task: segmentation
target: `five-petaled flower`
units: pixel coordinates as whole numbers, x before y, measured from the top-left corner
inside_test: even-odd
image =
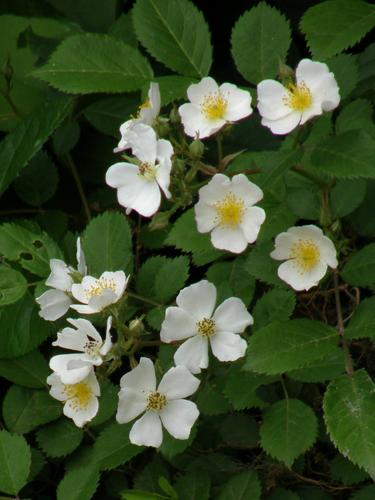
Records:
[[[141,123],[147,125],[152,126],[160,111],[160,97],[159,84],[152,82],[148,92],[148,98],[144,103],[140,105],[137,115],[133,118],[123,123],[120,127],[121,138],[117,146],[114,150],[115,153],[124,151],[132,147],[133,140],[136,135],[136,130],[134,130],[134,126]]]
[[[177,439],[188,439],[192,427],[199,415],[199,411],[194,403],[185,399],[196,391],[200,382],[184,367],[180,366],[169,369],[165,374],[157,387],[154,365],[150,359],[142,357],[138,366],[123,376],[120,381],[119,404],[116,419],[119,423],[128,423],[143,413],[142,417],[134,423],[129,435],[130,440],[133,444],[158,447],[162,444],[163,437],[162,424],[170,434]]]
[[[101,311],[108,306],[117,302],[122,296],[126,288],[129,277],[127,277],[123,271],[118,271],[114,272],[104,272],[98,279],[91,276],[85,276],[81,283],[76,283],[72,285],[72,296],[82,304],[74,304],[69,307],[82,314],[93,314]]]
[[[71,384],[64,384],[61,379],[58,373],[52,373],[47,379],[47,383],[51,386],[50,391],[50,395],[54,398],[65,403],[63,410],[64,415],[72,419],[77,427],[81,427],[94,418],[98,411],[99,406],[98,401],[98,396],[100,396],[100,388],[92,366],[86,378],[77,383]]]
[[[88,376],[91,370],[92,366],[100,366],[103,362],[103,358],[110,350],[112,346],[110,331],[112,323],[112,318],[110,315],[107,320],[106,336],[104,341],[96,329],[91,322],[83,318],[66,320],[75,328],[67,327],[57,334],[57,340],[51,345],[79,352],[53,356],[50,361],[49,367],[60,376],[61,380],[64,384],[74,384],[79,382]]]
[[[159,208],[161,201],[161,190],[168,199],[171,195],[168,189],[170,182],[170,174],[172,166],[171,158],[173,154],[173,147],[169,141],[157,138],[155,131],[147,125],[140,124],[132,128],[135,134],[132,140],[132,151],[138,160],[138,165],[125,162],[116,163],[109,168],[106,174],[106,183],[110,186],[117,189],[117,196],[119,204],[127,208],[126,213],[128,214],[133,210],[146,217],[152,216]]]
[[[181,290],[176,299],[177,306],[167,307],[166,316],[162,324],[160,335],[162,341],[167,343],[188,339],[175,351],[174,360],[176,364],[185,366],[193,373],[197,373],[208,367],[208,345],[210,344],[214,356],[221,361],[233,361],[244,356],[248,343],[238,334],[243,332],[247,326],[253,324],[253,319],[240,299],[233,297],[227,299],[215,309],[217,294],[216,287],[205,279]]]
[[[227,123],[238,121],[248,116],[252,113],[251,102],[251,96],[249,92],[240,89],[233,84],[225,83],[219,86],[212,77],[205,77],[199,83],[190,85],[187,90],[187,93],[190,103],[185,103],[179,107],[179,112],[185,132],[188,136],[201,139],[208,137],[220,130]]]
[[[275,242],[275,248],[270,255],[275,260],[287,260],[278,267],[278,276],[284,281],[297,291],[308,290],[319,283],[326,273],[328,266],[334,269],[338,266],[336,255],[336,250],[331,240],[323,234],[323,231],[315,225],[307,225],[298,227],[292,227],[277,236]]]
[[[258,102],[258,109],[262,119],[261,124],[269,128],[275,134],[287,134],[299,125],[303,125],[308,120],[315,116],[321,115],[325,111],[331,111],[337,107],[340,101],[339,89],[334,76],[326,64],[312,61],[308,59],[303,59],[298,64],[295,74],[295,83],[291,83],[285,87],[277,81],[268,79],[259,83],[257,88]]]
[[[249,243],[255,242],[261,226],[265,219],[265,213],[263,208],[252,206],[262,199],[263,193],[261,189],[253,183],[243,174],[236,175],[231,179],[222,174],[216,174],[208,184],[199,190],[199,200],[195,207],[195,216],[199,232],[204,233],[211,232],[212,245],[219,249],[224,249],[236,253],[244,251]]]

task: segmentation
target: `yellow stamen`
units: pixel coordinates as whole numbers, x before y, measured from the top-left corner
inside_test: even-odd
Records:
[[[153,392],[149,394],[147,402],[147,410],[152,410],[159,411],[163,409],[167,404],[167,401],[166,396],[158,392]]]
[[[224,198],[224,199],[216,203],[214,206],[216,210],[220,225],[224,226],[228,226],[229,228],[234,229],[242,222],[244,216],[245,210],[245,205],[244,201],[240,198],[236,197],[231,191]]]
[[[291,254],[290,256],[295,262],[302,272],[306,272],[310,271],[319,263],[320,257],[320,252],[318,247],[313,241],[309,240],[305,240],[299,239],[291,248]]]
[[[86,342],[83,347],[85,353],[92,356],[96,356],[100,354],[100,347],[101,347],[99,342],[94,340],[92,340]]]
[[[216,328],[215,321],[211,319],[205,318],[204,317],[201,321],[197,322],[198,333],[203,336],[206,337],[210,337],[215,334]]]
[[[97,280],[96,280],[95,284],[91,285],[90,287],[85,290],[86,296],[88,300],[93,297],[101,295],[104,291],[105,290],[110,290],[116,293],[116,285],[113,279],[108,279],[102,278]]]
[[[296,111],[302,112],[310,108],[313,100],[311,92],[304,82],[302,82],[298,85],[294,84],[289,84],[287,88],[288,96],[283,99],[285,105]]]
[[[215,93],[211,93],[204,97],[204,99],[201,105],[201,109],[206,118],[210,120],[215,120],[224,119],[227,109],[228,101],[219,91]]]
[[[139,165],[139,175],[141,175],[145,180],[152,181],[155,179],[156,175],[156,170],[157,172],[156,166],[146,162],[144,162]]]
[[[74,409],[83,409],[87,407],[89,403],[92,398],[92,391],[90,387],[85,382],[81,382],[76,384],[69,384],[64,386],[64,393],[66,394],[67,398],[71,400],[70,406]]]

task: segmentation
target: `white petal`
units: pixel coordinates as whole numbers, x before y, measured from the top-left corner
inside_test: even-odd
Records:
[[[176,299],[177,305],[198,321],[202,320],[204,318],[211,318],[216,302],[216,287],[211,283],[206,280],[202,280],[181,290]]]
[[[65,403],[63,411],[65,416],[72,418],[74,422],[77,427],[83,427],[85,424],[93,419],[97,413],[99,408],[98,400],[94,395],[92,397],[84,409],[77,408],[74,399],[70,399]]]
[[[244,218],[240,225],[243,231],[245,237],[249,243],[254,243],[258,236],[261,227],[266,217],[266,213],[262,208],[258,207],[250,207],[245,211]]]
[[[77,331],[79,331],[81,335],[86,337],[86,341],[88,336],[89,337],[94,340],[98,342],[102,343],[102,339],[99,333],[96,329],[91,322],[85,319],[81,318],[76,319],[68,318],[67,321],[75,327]],[[72,330],[68,328],[67,328],[67,330]]]
[[[165,395],[168,401],[187,397],[193,394],[199,388],[200,381],[189,372],[185,366],[177,366],[169,369],[164,375],[158,387],[158,392]]]
[[[207,338],[200,335],[196,335],[183,343],[176,351],[174,357],[175,364],[179,366],[185,366],[191,373],[196,374],[201,372],[201,369],[204,369],[208,367],[208,342]]]
[[[319,246],[321,254],[322,260],[324,260],[331,268],[336,269],[338,265],[336,251],[335,247],[333,243],[328,237],[324,236],[322,236],[319,242]]]
[[[87,269],[85,255],[81,244],[81,240],[78,236],[76,245],[77,249],[76,251],[77,267],[78,272],[82,274],[82,275],[86,275],[87,273]]]
[[[139,179],[139,168],[135,165],[128,163],[122,162],[118,162],[107,169],[105,180],[108,185],[114,188],[120,188],[126,186],[133,186],[135,182]]]
[[[185,134],[190,137],[202,139],[214,134],[226,124],[226,120],[222,119],[212,120],[208,120],[201,111],[201,109],[193,104],[187,103],[182,105],[178,109],[184,129]]]
[[[244,235],[243,230],[239,227],[233,229],[229,227],[218,226],[214,228],[211,234],[211,241],[214,247],[218,249],[225,250],[235,253],[240,253],[244,251],[248,245],[248,242]]]
[[[339,88],[334,76],[331,72],[326,78],[324,84],[324,89],[319,90],[320,97],[322,109],[325,111],[331,111],[339,105],[340,101],[340,97]]]
[[[225,119],[229,121],[235,121],[240,120],[248,116],[252,113],[251,102],[251,96],[250,92],[240,89],[237,86],[230,83],[225,83],[220,86],[220,91],[223,96],[227,99],[227,110],[225,115]]]
[[[312,94],[320,85],[323,78],[324,80],[328,73],[329,75],[329,70],[328,66],[324,63],[316,62],[309,59],[302,59],[299,63],[296,69],[296,80],[297,86],[304,82]]]
[[[115,285],[115,293],[118,298],[120,298],[123,294],[127,284],[128,280],[128,279],[125,274],[124,271],[117,271],[113,272],[107,271],[102,273],[99,279],[99,281],[113,281]]]
[[[162,443],[163,435],[161,422],[158,413],[152,411],[148,411],[138,420],[136,421],[131,430],[129,435],[130,443],[141,446],[150,446],[158,448]]]
[[[137,121],[138,120],[130,119],[125,122],[120,126],[120,130],[121,138],[119,142],[117,147],[112,150],[116,153],[123,151],[131,147],[131,130]]]
[[[218,222],[217,217],[217,210],[203,201],[199,201],[194,207],[195,213],[195,217],[197,224],[197,228],[200,233],[206,233],[210,231],[217,226]]]
[[[213,205],[224,198],[230,191],[232,184],[230,178],[222,174],[215,174],[209,182],[199,190],[199,197],[202,203]]]
[[[276,260],[280,260],[289,259],[291,256],[291,249],[293,245],[297,242],[298,236],[292,233],[288,229],[288,232],[281,233],[276,237],[275,242],[275,248],[270,254],[271,257]]]
[[[50,368],[59,375],[62,383],[65,384],[75,384],[80,382],[87,378],[93,368],[89,358],[83,354],[64,354],[51,357],[49,364]]]
[[[257,88],[258,104],[257,106],[260,114],[263,118],[270,120],[277,120],[283,118],[290,113],[291,109],[283,102],[288,99],[289,95],[286,88],[280,83],[274,80],[264,80],[258,84]]]
[[[163,424],[167,431],[176,439],[188,439],[192,428],[199,415],[199,412],[195,403],[182,399],[171,401],[168,404],[160,413],[160,417]]]
[[[244,174],[239,174],[232,177],[231,191],[237,196],[243,199],[247,207],[255,204],[260,201],[263,197],[263,191],[255,184],[248,180]]]
[[[70,275],[70,272],[72,272],[72,268],[63,261],[59,259],[51,259],[50,262],[51,273],[46,281],[46,285],[62,291],[70,291],[73,283],[73,280]]]
[[[327,269],[327,265],[320,262],[312,272],[305,272],[301,271],[300,267],[292,260],[288,260],[280,265],[278,269],[278,276],[284,281],[297,291],[308,290],[312,287],[317,285],[322,277],[325,275]]]
[[[106,333],[105,341],[100,350],[100,355],[104,356],[111,350],[112,346],[112,341],[110,332],[112,325],[112,316],[109,316],[107,320]]]
[[[86,305],[74,304],[69,307],[81,314],[93,314],[101,311],[99,310],[88,305]]]
[[[130,388],[136,391],[143,393],[148,393],[156,390],[156,380],[154,366],[151,360],[147,358],[141,357],[138,366],[129,372],[122,376],[120,381],[120,385],[122,389],[126,388]]]
[[[209,94],[218,92],[219,88],[218,85],[213,78],[209,77],[204,77],[200,82],[196,84],[192,84],[188,87],[187,92],[188,97],[191,102],[199,106],[202,102]]]
[[[309,225],[299,226],[292,227],[288,229],[288,233],[292,234],[298,237],[298,238],[307,239],[313,239],[315,240],[320,238],[323,234],[323,233],[322,229],[314,225],[310,224]]]
[[[160,337],[162,341],[167,343],[187,338],[193,336],[196,332],[196,321],[194,321],[188,313],[179,307],[172,307],[167,307],[166,311],[165,318],[161,326]]]
[[[161,195],[159,186],[155,180],[149,181],[145,180],[143,183],[142,188],[137,194],[132,203],[128,207],[136,211],[141,215],[145,217],[149,217],[153,215],[158,209],[160,205],[161,201]]]
[[[116,293],[112,290],[108,289],[103,289],[100,295],[94,296],[89,300],[88,306],[91,310],[95,312],[99,312],[109,305],[117,302],[119,298]],[[79,310],[76,308],[77,312]],[[82,306],[81,309],[82,311]]]
[[[119,393],[119,401],[118,408],[116,416],[116,420],[121,424],[127,423],[134,419],[146,410],[147,404],[147,395],[127,387],[128,388],[121,389]]]
[[[87,341],[87,336],[82,332],[69,327],[66,327],[61,331],[57,333],[57,340],[52,343],[53,346],[61,347],[61,348],[84,352],[84,347]]]
[[[40,305],[41,309],[39,312],[39,316],[46,320],[50,321],[54,321],[59,318],[63,316],[68,310],[72,302],[68,295],[63,292],[59,290],[48,290],[36,299],[36,302]]]
[[[239,336],[241,335],[228,332],[218,332],[210,338],[210,340],[212,351],[215,357],[222,361],[234,361],[244,356],[247,348],[247,342]]]
[[[154,166],[157,152],[157,137],[155,132],[151,126],[141,123],[139,123],[133,127],[134,136],[132,138],[132,151],[133,155],[137,157],[141,162],[149,163]]]
[[[301,118],[301,112],[296,111],[292,111],[286,116],[282,118],[275,120],[270,120],[262,117],[261,123],[272,131],[272,133],[278,135],[282,135],[286,134],[290,132],[299,125]]]
[[[253,324],[253,319],[251,315],[247,310],[245,304],[238,298],[232,297],[225,300],[216,310],[213,316],[213,320],[215,321],[217,331],[227,331],[235,333],[242,333],[248,325]]]

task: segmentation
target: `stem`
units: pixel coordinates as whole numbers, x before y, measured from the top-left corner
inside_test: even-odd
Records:
[[[280,380],[283,390],[286,401],[287,399],[288,401],[289,397],[286,387],[284,379],[282,375],[281,374]]]
[[[77,169],[73,160],[70,154],[69,153],[65,156],[67,164],[70,168],[77,187],[81,200],[87,220],[90,221],[91,219],[91,214],[89,206],[83,188],[81,181],[79,177]]]
[[[295,172],[311,181],[323,189],[327,189],[327,187],[326,183],[319,178],[319,177],[312,173],[303,169],[300,165],[296,165],[291,169]]]
[[[339,287],[338,274],[337,270],[334,270],[333,273],[335,292],[335,297],[337,317],[337,326],[339,334],[342,340],[342,343],[345,355],[345,364],[346,372],[350,375],[352,375],[354,371],[353,367],[353,363],[348,344],[347,340],[345,336],[345,328],[343,318]]]
[[[157,302],[139,295],[128,291],[126,292],[128,296],[144,302],[155,306],[160,307],[164,305],[162,304]]]

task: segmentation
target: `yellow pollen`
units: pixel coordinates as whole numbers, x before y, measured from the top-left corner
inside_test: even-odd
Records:
[[[204,114],[207,119],[212,120],[224,119],[227,110],[228,100],[219,92],[209,94],[205,96],[201,106],[202,113]]]
[[[167,404],[167,401],[166,396],[158,392],[153,392],[149,394],[147,402],[147,410],[154,410],[158,411],[163,409]]]
[[[244,201],[240,198],[236,197],[231,191],[224,198],[224,199],[214,204],[217,214],[219,224],[223,226],[227,226],[231,229],[235,229],[242,221],[244,216],[245,209],[245,205]]]
[[[101,295],[106,289],[110,290],[116,293],[116,285],[113,279],[108,279],[102,278],[95,281],[97,282],[85,290],[86,296],[88,300],[93,297]]]
[[[312,270],[318,263],[320,259],[320,252],[318,247],[313,241],[309,240],[304,240],[300,239],[291,247],[291,257],[295,262],[302,272],[307,272]]]
[[[201,335],[205,337],[210,337],[215,334],[216,328],[215,321],[211,319],[205,318],[204,317],[201,321],[197,322],[197,326],[198,332]]]
[[[287,88],[288,96],[283,98],[284,104],[294,110],[302,112],[310,108],[313,100],[311,92],[304,82],[301,82],[299,85],[289,84]]]
[[[150,100],[149,99],[147,100],[139,106],[139,110],[150,108],[152,108],[152,105]]]
[[[70,405],[72,409],[82,409],[86,408],[90,401],[92,397],[92,390],[85,382],[81,382],[76,384],[69,384],[64,386],[64,393],[66,394],[67,398],[71,400]]]
[[[145,178],[146,180],[151,181],[155,179],[157,168],[156,170],[156,166],[149,163],[144,162],[139,165],[139,175]]]

